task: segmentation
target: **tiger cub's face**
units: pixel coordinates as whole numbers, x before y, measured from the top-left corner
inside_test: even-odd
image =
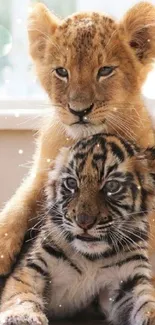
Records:
[[[147,220],[147,214],[153,205],[154,187],[153,174],[151,173],[154,163],[153,157],[154,151],[148,150],[143,154],[132,144],[113,135],[98,134],[79,141],[72,149],[64,149],[56,161],[55,168],[49,175],[48,198],[49,208],[51,208],[51,217],[53,221],[62,231],[71,242],[74,247],[79,251],[86,254],[101,254],[112,245],[118,248],[141,240],[147,239],[147,233],[148,227]]]

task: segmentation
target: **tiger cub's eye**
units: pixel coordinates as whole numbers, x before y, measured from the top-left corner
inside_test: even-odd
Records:
[[[104,188],[104,192],[105,190],[107,194],[116,194],[122,187],[122,183],[121,185],[118,181],[114,180],[116,181],[112,180],[114,181],[109,181],[105,184]]]
[[[64,184],[66,188],[72,190],[76,190],[77,188],[77,182],[74,178],[70,177],[69,177],[65,179]]]

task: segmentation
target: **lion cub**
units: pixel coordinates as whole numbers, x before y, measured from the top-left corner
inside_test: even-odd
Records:
[[[37,4],[29,17],[29,25],[28,30],[31,55],[35,63],[37,74],[42,85],[48,94],[55,109],[55,116],[48,120],[40,131],[34,162],[30,173],[11,200],[7,204],[0,216],[0,255],[5,256],[0,261],[0,274],[6,274],[9,270],[15,259],[16,254],[20,251],[24,236],[28,228],[34,224],[37,209],[39,210],[40,202],[44,197],[44,188],[49,162],[54,159],[62,146],[69,145],[82,137],[100,132],[111,132],[119,135],[124,138],[129,139],[144,147],[154,144],[154,137],[150,120],[141,97],[141,87],[149,71],[152,60],[155,56],[155,7],[148,3],[142,2],[130,9],[120,23],[101,13],[78,13],[64,20],[60,20],[52,14],[48,10],[43,4]]]

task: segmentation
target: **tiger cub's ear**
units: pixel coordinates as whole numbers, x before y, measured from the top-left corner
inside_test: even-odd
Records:
[[[67,164],[69,156],[71,153],[71,148],[69,147],[65,147],[61,148],[59,153],[54,162],[53,160],[52,162],[49,169],[48,176],[48,180],[47,182],[45,191],[48,202],[51,202],[56,199],[57,195],[57,187],[59,183],[61,180],[61,175],[63,171]]]
[[[54,181],[56,183],[60,180],[60,176],[62,171],[65,167],[67,164],[69,156],[71,153],[71,148],[69,147],[64,147],[62,148],[61,148],[58,155],[54,161],[53,161],[50,169],[49,170],[49,175],[48,180],[49,178],[49,182],[51,185]]]
[[[140,62],[145,65],[151,62],[155,55],[155,6],[149,3],[145,2],[140,2],[128,11],[120,24],[121,31],[137,57]]]
[[[154,182],[155,180],[155,146],[153,147],[151,147],[145,150],[145,156],[147,160],[149,171],[150,171],[153,177],[154,174]]]
[[[155,146],[153,147],[149,147],[146,149],[142,149],[138,152],[137,157],[138,160],[146,160],[148,164],[148,166],[152,167],[150,166],[153,166],[154,168],[155,164]]]
[[[137,154],[136,159],[136,160],[141,161],[141,165],[143,166],[144,170],[144,175],[146,170],[147,170],[149,176],[150,175],[154,189],[155,192],[155,146],[153,147],[152,147],[142,150]],[[148,181],[149,183],[149,180]]]
[[[51,41],[50,38],[53,34],[59,24],[60,20],[45,7],[42,3],[37,3],[34,7],[28,19],[28,31],[29,43],[30,53],[33,59],[35,60],[39,59],[40,61],[44,56],[47,43]]]
[[[136,172],[138,178],[143,189],[143,194],[145,198],[147,198],[146,204],[149,209],[150,210],[155,208],[155,147],[151,147],[153,148],[144,149],[140,149],[138,152],[135,157],[135,162],[134,169]]]

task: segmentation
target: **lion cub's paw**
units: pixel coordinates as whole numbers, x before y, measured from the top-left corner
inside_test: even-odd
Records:
[[[24,232],[23,231],[23,236],[20,236],[19,231],[17,232],[15,228],[14,229],[10,229],[9,225],[4,227],[0,227],[0,276],[5,275],[7,275],[10,271],[12,267],[16,260],[16,258],[20,251],[23,243],[24,236]]]

